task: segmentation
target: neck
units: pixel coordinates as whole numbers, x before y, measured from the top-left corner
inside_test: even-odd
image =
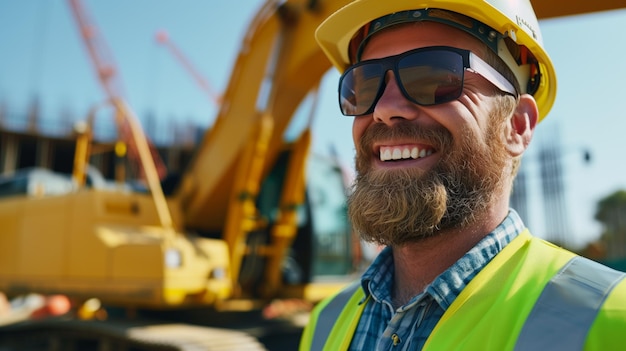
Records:
[[[406,304],[412,297],[422,292],[426,286],[463,256],[483,238],[496,228],[506,216],[508,210],[491,213],[478,221],[468,228],[454,229],[439,232],[432,236],[405,245],[393,247],[394,267],[395,272],[394,279],[394,287],[392,293],[394,305],[399,306]]]

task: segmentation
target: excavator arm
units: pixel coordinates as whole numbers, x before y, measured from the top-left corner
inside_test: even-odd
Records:
[[[614,10],[624,8],[626,7],[626,3],[622,0],[583,1],[553,0],[530,0],[539,20],[544,19],[568,16],[586,14],[596,12]]]
[[[304,200],[304,172],[310,141],[310,130],[306,129],[295,144],[287,144],[284,139],[284,134],[298,108],[309,94],[315,93],[320,80],[330,66],[314,39],[314,31],[324,18],[349,1],[307,1],[303,0],[275,1],[270,0],[258,11],[249,28],[233,70],[229,85],[224,94],[220,110],[213,127],[206,135],[189,167],[184,174],[176,196],[182,210],[186,227],[201,232],[218,232],[229,248],[231,275],[235,285],[240,284],[239,275],[245,255],[258,254],[267,259],[264,276],[264,294],[271,296],[280,287],[282,261],[297,233],[297,217],[294,213]],[[257,210],[257,199],[263,182],[274,166],[279,156],[286,148],[292,151],[281,192],[277,220],[271,227]],[[261,249],[248,246],[248,236],[255,231],[269,232],[270,239]]]
[[[267,1],[252,21],[234,67],[229,85],[224,94],[222,104],[214,125],[205,137],[184,176],[177,194],[185,213],[185,223],[193,227],[209,230],[223,228],[227,214],[227,207],[216,208],[215,204],[227,204],[233,193],[244,197],[245,189],[233,190],[235,179],[246,149],[261,129],[267,129],[268,137],[259,146],[267,149],[256,157],[262,158],[260,174],[266,173],[284,146],[283,135],[297,109],[305,97],[316,87],[324,73],[331,67],[314,40],[314,31],[324,18],[350,1],[318,1],[294,0],[290,1]],[[255,196],[248,191],[247,196]]]

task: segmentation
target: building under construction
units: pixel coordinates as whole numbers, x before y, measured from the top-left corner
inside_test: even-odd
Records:
[[[88,136],[93,142],[90,159],[90,164],[98,169],[106,179],[123,181],[135,178],[136,167],[128,159],[128,154],[123,141],[118,136],[112,111],[96,120],[94,115],[80,116],[69,116],[60,114],[56,116],[41,116],[34,102],[28,113],[8,115],[5,109],[0,109],[0,174],[10,174],[24,168],[45,168],[55,172],[71,174],[75,162],[74,157],[76,150],[76,139],[82,135]],[[166,127],[171,136],[169,141],[154,146],[165,167],[172,173],[180,172],[188,163],[198,142],[205,130],[200,127],[180,124]],[[149,131],[145,132],[150,135],[157,131]]]

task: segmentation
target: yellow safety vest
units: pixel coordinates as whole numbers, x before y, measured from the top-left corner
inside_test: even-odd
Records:
[[[443,315],[426,342],[423,350],[568,350],[607,350],[626,349],[626,274],[609,268],[560,248],[533,236],[526,230],[504,248],[463,290]],[[365,296],[360,284],[355,283],[336,295],[321,302],[315,309],[301,339],[300,350],[347,350],[367,302],[360,303]]]

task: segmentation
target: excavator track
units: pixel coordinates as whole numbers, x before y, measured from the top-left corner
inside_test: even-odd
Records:
[[[153,321],[129,321],[125,320],[85,321],[55,318],[38,321],[27,321],[4,326],[0,328],[0,351],[57,351],[74,350],[78,351],[87,350],[110,351],[224,351],[228,350],[257,351],[267,351],[266,347],[253,336],[243,331],[167,322],[157,323]]]

